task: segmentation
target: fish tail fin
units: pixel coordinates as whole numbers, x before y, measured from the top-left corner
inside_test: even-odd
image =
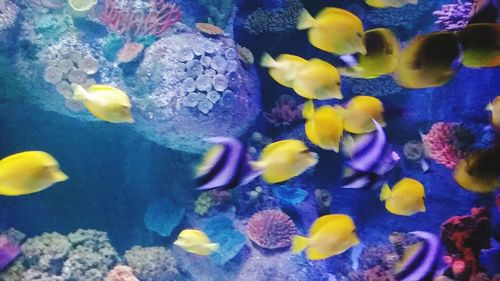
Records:
[[[269,53],[265,52],[262,56],[260,62],[260,64],[262,67],[269,68],[275,67],[277,63],[272,57]]]
[[[211,243],[207,245],[207,247],[210,251],[214,252],[218,252],[219,248],[220,248],[219,243]]]
[[[74,84],[72,85],[73,91],[73,99],[80,100],[85,100],[88,93],[86,89],[82,86],[78,84]]]
[[[389,186],[387,183],[382,187],[380,195],[380,200],[383,201],[387,200],[391,195],[391,191]]]
[[[308,238],[301,236],[297,235],[293,237],[292,244],[292,252],[295,254],[297,254],[301,252],[307,247],[308,243]]]
[[[491,102],[489,103],[488,104],[485,108],[486,111],[493,111],[493,106]]]
[[[302,116],[306,119],[311,119],[315,111],[314,104],[312,100],[308,100],[304,105],[302,112]]]
[[[308,29],[312,27],[316,24],[316,21],[307,10],[303,9],[299,17],[297,25],[297,29],[302,30]]]

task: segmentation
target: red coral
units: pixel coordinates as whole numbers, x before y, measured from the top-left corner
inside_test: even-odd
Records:
[[[119,0],[105,0],[104,10],[100,18],[102,22],[106,24],[109,29],[120,34],[128,34],[133,37],[152,35],[158,36],[165,32],[168,28],[180,20],[180,15],[181,15],[179,7],[173,3],[165,2],[165,0],[149,0],[150,7],[143,9],[136,8],[129,4],[125,5],[120,4]]]
[[[248,221],[246,232],[249,239],[259,246],[266,249],[275,249],[289,247],[291,244],[292,237],[297,233],[296,228],[290,217],[284,213],[278,210],[265,210],[254,214]]]
[[[276,103],[276,106],[272,109],[270,113],[264,113],[264,117],[272,124],[276,126],[289,125],[301,119],[302,115],[301,111],[298,107],[294,98],[288,95],[282,95]]]
[[[462,158],[460,151],[454,148],[452,144],[452,140],[454,132],[454,124],[452,123],[438,122],[433,125],[430,130],[427,134],[422,136],[422,138],[426,151],[432,159],[441,164],[451,169],[455,167]]]
[[[477,273],[481,270],[479,263],[479,256],[482,249],[487,249],[491,247],[490,242],[491,233],[490,218],[486,208],[473,208],[470,215],[460,216],[456,216],[449,219],[441,225],[441,238],[448,255],[458,260],[465,262],[465,269],[460,275],[460,280],[469,280],[470,276]]]

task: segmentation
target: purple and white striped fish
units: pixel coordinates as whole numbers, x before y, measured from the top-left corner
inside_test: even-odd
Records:
[[[198,190],[225,189],[231,189],[251,181],[263,172],[251,168],[250,159],[244,145],[237,139],[226,137],[215,137],[207,140],[216,144],[206,154],[201,164],[198,166],[196,176],[196,186]]]
[[[443,255],[443,251],[441,243],[438,237],[434,234],[422,231],[409,232],[422,240],[411,247],[406,251],[403,259],[395,268],[395,276],[398,281],[427,281],[427,280],[431,281],[438,276],[442,274],[445,268],[442,261]]]

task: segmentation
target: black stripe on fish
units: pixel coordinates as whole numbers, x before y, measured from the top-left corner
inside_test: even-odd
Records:
[[[222,154],[218,160],[212,168],[205,174],[197,178],[196,179],[196,186],[199,187],[203,186],[207,184],[213,180],[221,171],[223,171],[230,155],[231,150],[230,145],[226,144],[221,144],[223,145],[223,149]]]

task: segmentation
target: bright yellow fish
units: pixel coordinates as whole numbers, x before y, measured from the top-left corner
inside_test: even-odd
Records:
[[[208,237],[204,232],[198,230],[192,229],[184,229],[179,235],[177,240],[173,244],[182,248],[186,251],[193,254],[205,256],[210,255],[215,252],[219,249],[219,243],[212,243]]]
[[[297,74],[293,83],[293,88],[296,93],[301,96],[308,99],[326,100],[329,99],[342,99],[340,75],[337,69],[332,65],[320,59],[311,59]]]
[[[308,101],[303,108],[303,115],[306,119],[305,130],[306,135],[312,143],[326,150],[333,150],[338,153],[339,147],[343,132],[343,121],[342,116],[336,109],[331,106],[326,105],[321,107],[316,110],[314,109],[314,105],[312,101]]]
[[[417,180],[410,178],[403,178],[391,190],[386,183],[382,188],[380,198],[381,201],[385,201],[385,207],[390,212],[397,215],[410,216],[418,212],[426,212],[425,203],[425,193],[424,186]]]
[[[131,105],[129,97],[122,91],[110,86],[97,84],[90,86],[87,90],[80,85],[73,85],[74,99],[83,101],[83,102],[92,115],[102,120],[114,123],[133,123],[134,121],[131,114]]]
[[[354,96],[348,103],[345,109],[344,109],[339,106],[335,107],[342,113],[344,120],[344,130],[348,132],[356,134],[368,133],[375,130],[375,126],[372,119],[376,120],[381,126],[385,126],[385,122],[383,116],[384,109],[383,104],[379,99],[369,96]]]
[[[461,160],[455,168],[454,175],[454,179],[462,188],[479,193],[488,193],[493,192],[499,188],[500,188],[500,148],[492,148],[492,149],[481,151],[476,151],[464,159]]]
[[[496,23],[481,23],[479,24],[473,24],[467,25],[464,29],[457,32],[457,37],[462,49],[462,64],[467,67],[477,68],[478,67],[495,67],[500,66],[500,24]]]
[[[395,8],[399,8],[405,6],[403,5],[411,4],[415,5],[418,4],[418,0],[365,0],[366,4],[376,8],[388,8],[390,7]]]
[[[263,171],[262,178],[268,183],[276,183],[286,181],[301,174],[307,169],[316,165],[318,161],[317,155],[309,150],[301,140],[289,139],[287,140],[277,141],[266,146],[261,153],[259,161],[254,163],[255,169],[262,169]]]
[[[491,112],[491,121],[494,126],[498,128],[500,128],[500,96],[497,96],[491,103],[490,102],[486,108],[486,110]]]
[[[40,151],[27,151],[12,155],[0,160],[0,195],[13,196],[30,194],[41,191],[56,183],[67,180],[69,177],[60,170],[58,162],[48,153]]]
[[[292,248],[293,253],[297,254],[305,250],[308,260],[318,260],[325,259],[332,256],[340,254],[346,251],[350,248],[360,243],[359,237],[357,237],[355,224],[350,216],[340,214],[324,215],[317,219],[310,228],[308,237],[298,236],[293,237]]]
[[[309,62],[301,57],[289,54],[282,54],[277,57],[275,61],[268,53],[264,53],[261,60],[261,66],[269,69],[269,73],[272,78],[280,84],[286,87],[291,88],[296,77],[298,72]]]
[[[308,35],[310,43],[314,46],[324,51],[340,55],[359,53],[366,54],[366,49],[363,43],[363,25],[360,19],[355,15],[343,9],[329,7],[324,9],[314,18],[304,9],[299,18],[297,26],[298,30],[308,30]]]

